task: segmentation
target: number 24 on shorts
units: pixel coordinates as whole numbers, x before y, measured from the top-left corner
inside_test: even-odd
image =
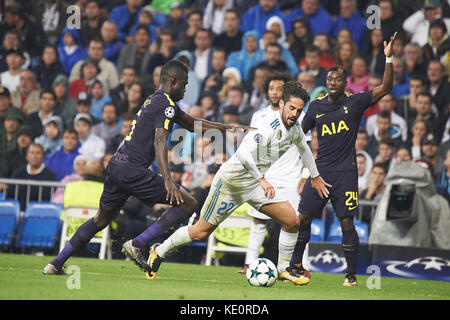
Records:
[[[345,192],[345,197],[347,197],[345,204],[348,208],[349,210],[353,210],[357,208],[358,206],[358,192],[348,191],[350,192]]]

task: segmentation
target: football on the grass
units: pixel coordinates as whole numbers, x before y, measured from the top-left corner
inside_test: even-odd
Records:
[[[261,287],[271,287],[275,283],[278,276],[277,269],[273,262],[268,259],[264,258],[259,258],[252,262],[249,266],[246,272],[246,276],[248,281],[252,286]]]

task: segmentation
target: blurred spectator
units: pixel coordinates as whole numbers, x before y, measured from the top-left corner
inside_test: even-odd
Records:
[[[19,33],[21,43],[23,47],[27,49],[32,59],[40,56],[42,52],[43,47],[46,43],[46,36],[40,24],[34,22],[29,19],[23,10],[22,6],[17,3],[11,3],[5,7],[4,14],[4,26],[6,30],[11,29],[16,29]]]
[[[39,23],[42,27],[45,34],[48,42],[53,45],[56,45],[60,34],[66,25],[67,18],[68,14],[67,10],[69,5],[66,1],[62,0],[37,0],[33,5],[32,10],[33,8],[32,17],[35,22]]]
[[[40,144],[44,150],[45,158],[49,157],[52,153],[56,152],[60,148],[62,144],[63,124],[61,118],[58,116],[50,116],[43,121],[43,134],[38,137],[36,137],[34,142]]]
[[[442,17],[442,8],[439,0],[430,0],[425,3],[422,9],[417,10],[417,11],[403,21],[403,28],[411,37],[411,42],[417,43],[421,46],[425,46],[428,42],[429,36],[430,23],[434,20]],[[448,29],[450,26],[450,19],[445,18],[445,23]]]
[[[31,126],[35,137],[37,137],[43,134],[43,122],[48,118],[54,115],[54,111],[56,104],[56,97],[52,90],[44,90],[40,93],[39,102],[39,110],[29,115],[27,123]]]
[[[185,104],[188,106],[192,106],[197,103],[199,98],[202,87],[203,82],[196,73],[193,69],[189,68],[191,59],[191,54],[187,51],[181,51],[175,56],[177,60],[182,61],[188,69],[188,82],[186,86],[186,92],[189,92],[189,94],[183,97],[182,101],[179,101],[180,105]]]
[[[15,108],[9,108],[5,115],[3,119],[3,124],[5,132],[0,143],[1,148],[2,152],[7,152],[15,150],[17,146],[16,141],[16,135],[18,131],[20,126],[24,123],[25,119],[24,115],[19,109]]]
[[[200,98],[200,108],[202,109],[203,113],[203,118],[210,121],[216,121],[217,116],[218,100],[217,94],[214,91],[206,90],[203,93]]]
[[[418,74],[425,77],[426,71],[426,61],[423,56],[422,52],[422,48],[416,43],[410,43],[405,46],[404,51],[404,71],[407,76],[410,76],[414,74]]]
[[[74,127],[78,134],[78,138],[82,146],[79,149],[79,153],[85,156],[89,159],[94,160],[100,160],[104,156],[106,147],[104,140],[92,133],[92,124],[91,115],[84,113],[78,113],[74,120]]]
[[[311,74],[314,78],[314,87],[324,86],[326,81],[327,70],[326,70],[320,66],[320,49],[314,45],[310,45],[306,47],[305,53],[305,57],[306,65],[299,68],[301,73],[305,71]]]
[[[439,194],[445,197],[450,204],[450,151],[447,151],[444,163],[445,168],[440,176],[438,174],[436,181],[436,187],[438,194]]]
[[[367,152],[367,148],[369,140],[369,136],[365,128],[361,127],[360,127],[357,133],[357,136],[355,142],[355,149],[358,153],[358,151],[363,151]]]
[[[312,44],[313,38],[310,24],[308,18],[304,17],[300,17],[295,19],[292,23],[292,36],[293,40],[289,47],[290,52],[291,52],[295,59],[297,64],[299,64],[301,60],[305,57],[305,50],[308,45]]]
[[[388,172],[386,166],[380,163],[375,163],[372,168],[370,173],[367,187],[361,191],[359,195],[359,199],[365,200],[376,201],[380,200],[386,188],[384,181]],[[370,207],[362,207],[362,218],[361,220],[367,223],[371,223]]]
[[[217,115],[220,122],[233,121],[239,121],[239,115],[241,110],[245,110],[246,107],[244,90],[239,86],[234,86],[229,89],[227,93],[226,100],[219,106]],[[229,116],[225,116],[225,109],[229,110]]]
[[[409,130],[411,129],[410,124],[414,119],[416,115],[416,104],[417,94],[421,92],[425,91],[426,87],[424,78],[418,75],[413,75],[409,80],[409,94],[403,95],[401,97],[398,101],[396,108],[396,113],[398,114],[407,121]]]
[[[118,108],[114,104],[110,103],[106,103],[103,107],[102,111],[101,116],[102,121],[92,127],[92,133],[103,139],[107,145],[109,144],[111,139],[119,133],[121,128],[121,120],[118,114]]]
[[[227,61],[226,67],[234,67],[238,69],[242,78],[244,82],[246,81],[250,70],[256,63],[258,58],[257,53],[259,49],[259,41],[258,43],[259,36],[256,31],[248,31],[243,35],[242,40],[242,47],[240,51],[235,51],[229,54]]]
[[[207,178],[208,174],[207,169],[208,165],[214,163],[214,158],[212,154],[213,149],[211,143],[211,138],[204,136],[196,136],[194,144],[194,151],[191,155],[191,162],[184,165],[185,173],[182,179],[182,186],[188,190],[192,190],[201,185]]]
[[[89,90],[90,94],[92,98],[92,105],[90,111],[91,115],[95,118],[100,119],[102,115],[102,110],[104,105],[107,103],[111,102],[111,100],[110,96],[106,94],[107,90],[108,89],[104,87],[104,84],[98,79],[94,81]]]
[[[59,58],[62,65],[65,71],[66,75],[70,75],[71,71],[75,65],[75,64],[84,59],[85,56],[83,43],[79,29],[71,29],[67,27],[63,31],[61,35],[58,47]]]
[[[395,95],[397,99],[399,99],[404,95],[409,93],[409,87],[408,80],[409,80],[405,73],[404,68],[404,66],[401,57],[398,57],[394,56],[393,58],[394,80],[394,86],[392,90],[392,91]]]
[[[283,21],[280,17],[276,16],[273,16],[267,21],[266,26],[266,32],[270,31],[274,33],[276,37],[276,42],[280,44],[283,48],[288,49],[289,45],[287,41],[287,35],[285,31],[285,26]]]
[[[359,192],[360,192],[367,187],[369,175],[371,171],[373,165],[373,161],[368,153],[364,151],[358,151],[356,155],[356,159],[358,174],[358,188]]]
[[[110,91],[110,95],[112,102],[117,106],[119,106],[125,102],[127,98],[128,91],[132,83],[138,81],[137,76],[133,66],[127,66],[127,65],[123,67],[120,77],[120,84],[115,88]]]
[[[411,161],[412,159],[412,157],[410,151],[407,147],[403,146],[401,146],[396,150],[395,155],[395,163],[399,163],[403,161]]]
[[[121,50],[124,45],[117,37],[118,31],[117,26],[114,22],[110,21],[105,21],[102,25],[100,32],[101,39],[105,42],[105,51],[104,55],[106,59],[115,64],[117,63]]]
[[[216,35],[221,34],[224,30],[224,26],[225,16],[226,10],[233,7],[233,0],[208,0],[206,7],[204,11],[203,20],[203,28],[209,29]]]
[[[115,153],[118,149],[120,145],[123,140],[128,134],[130,132],[131,124],[134,119],[134,114],[125,113],[122,117],[122,120],[119,133],[109,139],[109,141],[106,147],[107,152],[111,153]]]
[[[228,158],[230,158],[236,151],[240,145],[244,137],[244,133],[245,132],[241,131],[232,132],[229,130],[225,132],[225,149],[224,149]],[[230,120],[226,123],[234,125],[238,125],[242,122],[238,121],[234,121]]]
[[[282,59],[282,47],[278,43],[274,42],[267,45],[264,56],[265,60],[256,65],[250,69],[248,76],[248,81],[253,81],[254,77],[254,73],[257,68],[263,67],[268,69],[270,73],[277,71],[281,72],[288,71],[287,65]]]
[[[52,89],[56,96],[56,100],[55,113],[59,115],[62,119],[64,123],[64,127],[69,127],[73,125],[73,119],[77,112],[75,104],[75,100],[69,96],[69,89],[68,78],[64,75],[58,75],[55,79],[52,85]]]
[[[439,142],[436,140],[434,135],[431,133],[424,138],[422,145],[422,149],[423,159],[431,164],[432,168],[433,178],[435,182],[440,178],[442,174],[446,169],[444,164],[444,160],[439,154]]]
[[[445,74],[445,70],[442,64],[438,61],[431,61],[428,65],[427,75],[429,82],[429,91],[432,97],[432,100],[438,111],[439,115],[442,115],[445,111],[447,107],[450,102],[450,95],[448,94],[450,91],[450,83],[448,82],[448,78]]]
[[[313,36],[320,32],[323,32],[331,36],[333,26],[333,22],[330,16],[327,11],[320,6],[320,0],[303,0],[300,8],[293,9],[286,17],[286,25],[291,26],[293,20],[298,17],[305,16],[310,20]],[[290,28],[285,31],[291,32]]]
[[[379,141],[378,146],[378,155],[374,158],[374,162],[377,163],[381,163],[386,166],[387,170],[391,170],[390,169],[395,163],[394,153],[396,148],[396,141],[389,137],[384,137]]]
[[[110,13],[109,19],[114,22],[115,22],[119,29],[118,38],[123,41],[130,43],[131,41],[129,34],[131,29],[134,25],[138,23],[138,16],[144,2],[143,0],[126,0],[126,4],[114,7]]]
[[[223,32],[214,37],[214,41],[213,44],[215,48],[219,46],[225,48],[227,56],[234,51],[240,51],[242,47],[242,38],[244,34],[239,28],[240,23],[240,19],[239,14],[236,9],[230,8],[225,11]]]
[[[226,100],[229,89],[234,88],[232,87],[240,86],[241,82],[241,76],[239,70],[233,67],[227,67],[223,72],[222,76],[224,80],[224,84],[222,88],[218,93],[218,99],[220,103],[224,102]]]
[[[10,178],[13,171],[18,168],[26,164],[26,154],[28,146],[33,142],[33,134],[31,130],[28,126],[22,125],[16,133],[16,143],[17,147],[13,150],[6,152],[0,153],[0,177],[6,178]]]
[[[275,43],[279,44],[281,49],[281,60],[285,62],[288,69],[294,75],[298,74],[299,70],[295,60],[290,51],[284,46],[280,44],[277,40],[277,33],[271,30],[267,30],[263,35],[262,39],[260,39],[260,48],[257,55],[257,62],[259,63],[265,60],[265,54],[266,49],[270,44]]]
[[[410,128],[412,125],[412,121],[420,119],[429,122],[434,131],[437,127],[437,120],[436,116],[432,111],[432,100],[431,95],[427,92],[421,92],[417,94],[416,101],[415,112],[416,110],[416,115],[415,119],[410,119],[408,125]]]
[[[278,0],[259,0],[259,4],[255,5],[243,14],[241,21],[240,30],[244,32],[255,30],[261,35],[266,31],[266,24],[269,19],[274,16],[278,16],[282,19],[285,19],[284,15],[279,6]],[[291,21],[289,21],[289,25],[291,25]]]
[[[353,39],[360,50],[362,50],[364,45],[364,38],[366,26],[366,22],[359,12],[357,7],[356,0],[340,0],[340,14],[334,22],[332,30],[330,35],[336,37],[340,30],[345,29],[349,29],[352,33]]]
[[[151,7],[147,6],[140,11],[138,19],[138,24],[136,24],[132,27],[130,32],[129,43],[134,42],[136,41],[135,37],[135,33],[137,29],[140,25],[145,25],[149,31],[150,35],[150,44],[153,44],[156,39],[158,35],[157,29],[156,28],[154,24],[153,26],[154,11]]]
[[[32,69],[36,77],[36,79],[42,89],[47,89],[51,88],[52,83],[57,76],[61,74],[66,74],[62,65],[61,65],[56,47],[47,44],[44,48],[41,58],[38,65]]]
[[[351,70],[351,74],[347,78],[347,89],[350,89],[352,92],[357,93],[368,91],[368,85],[369,75],[367,72],[367,68],[365,60],[361,57],[356,57],[352,63]]]
[[[371,73],[370,75],[369,73],[368,88],[369,91],[374,89],[382,84],[382,80],[383,76],[380,74],[375,73]],[[364,122],[369,117],[372,115],[376,114],[379,112],[379,108],[378,103],[377,103],[364,110],[362,122]]]
[[[129,90],[128,91],[127,98],[124,103],[120,106],[119,107],[119,114],[128,113],[136,114],[140,109],[145,98],[142,84],[138,82],[133,82],[135,83],[132,83]]]
[[[174,34],[179,34],[183,32],[187,27],[187,24],[185,20],[183,12],[184,6],[184,5],[177,2],[173,2],[171,6],[170,13],[166,21],[163,29],[167,29],[171,30]]]
[[[157,42],[157,49],[151,56],[146,68],[148,74],[152,74],[157,66],[161,66],[168,62],[169,60],[173,59],[177,52],[176,45],[176,40],[175,42],[176,37],[172,30],[167,29],[163,29],[159,34],[159,38]],[[141,78],[144,76],[141,74]]]
[[[78,133],[73,129],[65,129],[62,135],[62,144],[60,148],[55,152],[45,159],[44,164],[54,172],[58,181],[60,181],[65,177],[74,173],[74,159],[79,155],[78,151],[81,145],[78,140]]]
[[[27,115],[28,115],[39,110],[39,102],[40,90],[37,85],[36,78],[35,74],[31,70],[26,70],[21,72],[20,77],[18,89],[11,93],[11,100],[13,105],[23,111]]]
[[[187,16],[187,24],[188,26],[186,30],[178,35],[176,42],[176,46],[178,50],[186,50],[191,51],[195,50],[194,39],[198,29],[202,28],[202,19],[203,13],[199,10],[191,10]]]
[[[3,125],[4,119],[9,110],[10,109],[14,107],[11,104],[11,100],[9,91],[7,88],[0,86],[0,155],[4,152],[6,145],[6,133]]]
[[[25,58],[22,49],[12,49],[7,53],[6,60],[8,67],[8,71],[0,73],[0,81],[3,86],[7,88],[10,92],[14,92],[18,88],[20,81],[20,75],[22,71],[22,67],[25,61]]]
[[[98,0],[86,0],[84,7],[84,14],[81,21],[81,28],[80,30],[84,45],[87,46],[93,39],[101,37],[101,30],[102,26],[106,20],[102,15],[100,6]]]
[[[390,112],[392,126],[397,128],[401,133],[401,138],[403,142],[407,140],[408,136],[408,127],[406,121],[400,116],[393,111],[396,109],[396,102],[395,97],[393,93],[389,93],[381,99],[380,99],[378,103],[380,112],[385,111]],[[369,135],[371,135],[375,132],[377,125],[377,121],[378,115],[371,115],[367,120],[366,125],[366,129]]]
[[[424,57],[425,61],[429,62],[433,60],[439,60],[450,48],[450,41],[448,38],[448,30],[446,25],[442,19],[437,19],[430,22],[429,33],[429,42],[423,47]]]
[[[217,92],[221,89],[223,85],[223,81],[222,74],[225,69],[225,65],[227,64],[227,56],[226,49],[222,47],[215,47],[213,50],[211,63],[212,65],[212,71],[205,80],[203,88],[204,91],[211,90]]]
[[[0,46],[0,73],[4,72],[8,70],[7,58],[6,60],[7,55],[10,50],[19,48],[21,44],[20,42],[19,35],[18,31],[14,29],[11,29],[6,31],[3,35],[2,44],[2,46]],[[25,66],[29,65],[30,61],[29,56],[25,51],[24,53],[25,59],[29,61],[24,63],[24,67]],[[1,35],[1,30],[0,32],[0,37]],[[28,55],[28,59],[27,59],[27,55]]]
[[[196,33],[194,39],[195,46],[195,50],[191,52],[191,62],[190,68],[194,70],[198,77],[203,81],[212,71],[212,55],[213,51],[211,47],[212,43],[212,35],[210,30],[204,29],[199,29]]]
[[[429,123],[425,120],[418,119],[413,122],[411,126],[411,136],[408,140],[406,144],[409,148],[413,160],[417,160],[421,158],[421,151],[422,143],[425,137],[430,133],[432,128]]]
[[[368,152],[374,159],[378,150],[378,145],[382,138],[391,138],[394,142],[394,146],[401,143],[401,132],[399,128],[392,126],[391,116],[391,112],[387,110],[384,111],[380,111],[377,116],[376,123],[376,127],[372,135],[369,136],[369,143],[367,147]]]
[[[303,71],[299,73],[297,80],[308,93],[309,94],[311,94],[312,90],[316,87],[315,83],[315,79],[313,75],[309,72],[307,71]]]
[[[404,54],[404,49],[406,45],[408,42],[406,35],[404,32],[400,31],[400,33],[399,31],[395,40],[394,40],[392,48],[393,48],[393,55],[396,57],[402,57]]]
[[[27,164],[14,170],[11,177],[13,179],[41,181],[56,181],[56,175],[43,163],[44,159],[44,152],[42,146],[35,143],[29,145],[26,156]],[[18,200],[20,203],[21,210],[25,211],[27,201],[50,201],[51,191],[51,187],[43,187],[33,186],[29,187],[29,195],[28,192],[28,188],[25,184],[18,187]],[[9,185],[7,192],[7,198],[14,198],[14,185]],[[42,188],[42,192],[39,192],[39,188]],[[39,199],[39,194],[42,197]]]
[[[136,42],[127,44],[121,49],[117,65],[119,73],[121,73],[124,66],[133,66],[136,73],[138,77],[142,77],[145,75],[148,62],[150,61],[151,55],[149,51],[150,46],[149,44],[151,37],[151,35],[146,25],[140,25],[136,30],[135,37]]]
[[[69,93],[71,97],[76,98],[79,93],[83,92],[88,93],[90,87],[94,82],[100,74],[101,70],[98,65],[98,64],[95,60],[88,58],[82,62],[80,70],[80,77],[75,78],[69,82]]]
[[[402,23],[399,17],[396,13],[392,0],[380,0],[378,4],[379,8],[381,24],[381,30],[383,30],[383,38],[385,41],[389,41],[391,36],[396,32],[402,31]]]
[[[321,51],[321,53],[320,66],[327,70],[332,66],[336,64],[332,55],[330,52],[330,43],[329,36],[325,33],[319,33],[314,36],[313,44],[318,47]],[[306,62],[304,58],[300,63],[300,67],[301,66],[307,63]]]
[[[383,35],[381,29],[375,29],[368,31],[369,37],[368,36],[369,41],[366,41],[366,44],[364,48],[363,56],[367,64],[369,73],[374,73],[383,74],[385,66],[385,59],[383,41]]]
[[[338,45],[337,45],[333,51],[333,59],[337,65],[341,65],[342,66],[346,69],[348,74],[352,73],[351,72],[352,62],[358,55],[358,50],[354,42],[344,42]]]
[[[266,106],[268,102],[266,98],[266,94],[263,87],[265,80],[269,73],[269,69],[262,67],[256,69],[253,81],[250,86],[246,89],[247,102],[246,100],[247,109],[246,111],[248,118],[243,121],[243,123],[249,123],[253,114],[253,113]]]
[[[98,78],[106,83],[109,90],[110,89],[115,88],[119,83],[119,78],[116,66],[104,57],[104,42],[99,37],[90,41],[87,52],[88,54],[88,60],[96,61],[101,72],[98,74]],[[74,66],[69,77],[69,81],[72,81],[81,77],[81,73],[80,71],[84,62],[85,61],[78,61]]]
[[[73,168],[73,173],[66,175],[60,182],[66,184],[70,182],[78,181],[82,180],[85,172],[85,168],[87,161],[88,161],[86,157],[81,155],[78,155],[74,158],[72,166]],[[64,196],[64,187],[57,187],[51,199],[51,202],[63,204]]]

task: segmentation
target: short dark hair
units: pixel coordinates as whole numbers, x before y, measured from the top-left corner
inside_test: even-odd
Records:
[[[103,39],[97,36],[93,38],[89,41],[89,45],[94,42],[97,43],[101,43],[104,49],[105,45],[105,43]]]
[[[41,99],[42,98],[44,94],[50,94],[52,95],[54,100],[56,101],[57,99],[56,95],[52,90],[48,89],[44,89],[44,90],[40,92],[39,98]]]
[[[235,14],[239,20],[241,18],[240,15],[239,11],[237,9],[233,8],[230,8],[226,10],[225,13],[226,15],[226,13],[230,13],[230,12]]]
[[[63,132],[63,136],[65,133],[74,134],[75,134],[78,140],[78,132],[72,127],[68,127],[70,128],[66,128]]]
[[[432,97],[430,93],[426,91],[422,91],[420,92],[416,95],[416,99],[420,96],[425,96],[429,98],[430,102],[432,101]]]
[[[174,32],[170,29],[168,28],[164,28],[166,29],[161,30],[160,35],[161,38],[161,35],[167,35],[171,36],[171,39],[174,40],[175,40],[175,36]]]
[[[273,43],[269,43],[266,48],[266,50],[270,47],[276,47],[280,50],[280,54],[282,52],[282,48],[280,44],[276,42],[271,42]]]
[[[366,135],[367,137],[368,135],[368,134],[367,130],[363,127],[359,127],[358,132],[358,133],[362,133]]]
[[[25,16],[22,5],[21,5],[18,3],[11,3],[5,7],[4,14],[8,13],[13,15],[18,16],[23,19]]]
[[[204,28],[200,28],[196,31],[195,35],[196,37],[199,32],[205,32],[207,33],[209,38],[211,39],[209,40],[213,40],[213,34],[211,30],[209,29]]]
[[[305,104],[309,102],[310,98],[306,90],[302,87],[300,83],[296,81],[289,81],[283,85],[282,99],[285,103],[289,101],[289,99],[293,96],[302,99],[305,103]]]
[[[378,162],[374,164],[371,170],[372,172],[374,169],[375,168],[381,168],[384,172],[385,175],[387,175],[388,169],[385,163]]]
[[[43,154],[45,154],[44,148],[41,144],[34,142],[32,142],[28,147],[27,151],[27,155],[30,150],[32,146],[34,146],[40,148]]]
[[[392,138],[388,137],[385,137],[381,138],[378,144],[378,145],[385,144],[392,148],[395,148],[395,142]]]
[[[315,52],[319,54],[319,56],[321,51],[320,48],[313,44],[310,44],[309,46],[308,44],[305,50],[305,52]]]
[[[384,111],[380,111],[378,114],[378,118],[379,117],[387,119],[391,119],[391,112],[388,110],[382,110]]]
[[[336,72],[341,73],[344,77],[344,79],[347,79],[347,72],[345,68],[344,67],[339,65],[335,65],[335,66],[330,67],[327,72],[327,74],[331,72]]]
[[[151,33],[147,25],[143,24],[139,24],[136,29],[135,31],[135,35],[136,34],[138,30],[144,30],[150,38],[152,37]]]
[[[160,77],[161,78],[160,82],[162,83],[168,80],[168,78],[174,74],[178,74],[181,72],[188,74],[188,69],[185,64],[178,60],[171,60],[162,66]]]
[[[263,87],[264,93],[267,95],[269,87],[271,81],[282,81],[285,83],[295,80],[294,79],[290,72],[275,72],[270,74],[269,74],[265,80]]]
[[[200,10],[193,10],[189,12],[187,16],[187,19],[189,19],[192,15],[197,14],[201,16],[202,18],[203,16],[203,12]]]

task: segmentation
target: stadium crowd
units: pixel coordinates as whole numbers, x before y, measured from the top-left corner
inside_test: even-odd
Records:
[[[184,99],[179,102],[180,107],[193,116],[221,122],[249,124],[253,113],[268,105],[264,84],[267,75],[276,71],[291,73],[307,90],[313,100],[328,94],[325,85],[327,69],[337,63],[347,69],[348,94],[367,91],[381,84],[385,63],[383,44],[395,31],[400,32],[394,44],[394,90],[366,111],[356,141],[360,199],[378,200],[384,190],[384,179],[394,163],[405,160],[417,160],[432,171],[438,193],[450,200],[450,42],[450,0],[384,0],[374,1],[344,0],[153,0],[37,0],[2,1],[0,35],[0,177],[65,182],[83,179],[86,163],[97,160],[104,168],[130,130],[134,117],[146,99],[159,85],[161,66],[175,57],[189,66],[189,81]],[[219,164],[234,153],[242,139],[242,134],[226,134],[224,153],[205,158],[203,152],[211,142],[209,138],[186,132],[183,139],[182,159],[187,159],[184,164],[170,164],[174,180],[189,189],[202,203]],[[151,211],[162,212],[165,206],[142,208],[142,204],[130,203],[132,219],[145,220]],[[380,29],[368,29],[366,23],[368,5],[379,5]],[[80,8],[81,17],[79,29],[67,25],[73,18],[68,7],[75,4]],[[313,131],[311,146],[313,153],[317,154],[317,136]],[[52,200],[61,203],[63,198],[57,191]],[[44,193],[45,200],[50,200],[50,194]]]

